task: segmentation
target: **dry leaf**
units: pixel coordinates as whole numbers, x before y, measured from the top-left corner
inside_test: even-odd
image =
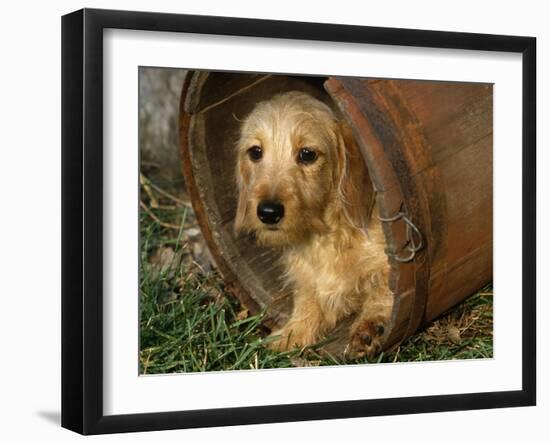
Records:
[[[185,230],[184,229],[184,234],[191,240],[195,240],[199,239],[201,234],[200,229],[196,227],[192,227]]]
[[[295,367],[309,367],[311,366],[311,362],[308,360],[303,358],[295,357],[290,359],[291,364]]]
[[[452,343],[457,344],[459,344],[461,341],[460,333],[459,329],[454,326],[450,325],[448,329],[448,336]]]
[[[249,311],[245,308],[244,308],[239,312],[237,313],[236,317],[235,317],[237,321],[246,319],[249,315]]]
[[[164,272],[170,268],[175,258],[175,254],[174,250],[170,247],[160,247],[151,258],[150,262],[159,272]]]

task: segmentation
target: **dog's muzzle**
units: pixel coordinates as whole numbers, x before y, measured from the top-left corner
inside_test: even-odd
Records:
[[[257,215],[261,222],[265,224],[271,225],[276,224],[284,217],[284,207],[281,203],[273,201],[264,201],[259,203],[257,207]]]

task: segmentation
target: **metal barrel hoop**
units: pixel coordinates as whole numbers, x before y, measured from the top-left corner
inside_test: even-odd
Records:
[[[401,211],[394,216],[388,218],[378,217],[381,222],[388,223],[392,223],[402,219],[406,225],[406,233],[407,243],[404,249],[410,252],[405,256],[400,256],[396,253],[389,252],[388,255],[395,260],[402,263],[406,263],[412,261],[415,257],[417,252],[421,250],[424,246],[424,239],[422,234],[416,225],[412,221],[405,212]]]

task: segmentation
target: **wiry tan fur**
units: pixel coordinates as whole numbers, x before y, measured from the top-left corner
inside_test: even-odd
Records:
[[[300,92],[288,92],[258,104],[242,124],[238,147],[237,179],[239,195],[235,226],[236,231],[253,232],[259,244],[282,248],[282,258],[285,269],[284,281],[294,289],[294,308],[289,321],[283,328],[271,334],[280,338],[273,346],[282,349],[313,344],[324,337],[342,319],[352,314],[359,313],[351,329],[348,345],[352,355],[374,354],[379,351],[387,333],[393,299],[388,287],[389,268],[382,229],[376,217],[369,217],[373,193],[367,170],[348,127],[336,117],[332,110],[320,101]],[[263,224],[256,215],[257,204],[265,200],[277,200],[285,206],[284,216],[275,227]],[[303,146],[316,151],[317,158],[311,165],[298,162],[298,153]],[[247,151],[253,146],[260,146],[264,156],[258,161],[251,161]]]

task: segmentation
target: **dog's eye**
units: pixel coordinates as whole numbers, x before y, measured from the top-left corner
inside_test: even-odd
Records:
[[[257,162],[258,161],[262,158],[263,154],[262,148],[258,146],[251,146],[253,147],[249,148],[247,152],[249,157],[253,162]]]
[[[300,163],[309,164],[314,162],[317,158],[317,153],[313,150],[309,148],[305,147],[300,149],[298,156],[298,160]]]

